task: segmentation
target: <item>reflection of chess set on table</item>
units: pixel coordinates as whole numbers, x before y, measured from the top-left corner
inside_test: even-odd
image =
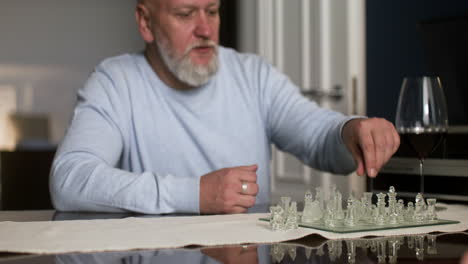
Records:
[[[334,186],[329,190],[325,191],[320,187],[316,188],[315,201],[311,192],[307,190],[304,200],[304,209],[302,213],[298,212],[296,202],[291,202],[291,197],[282,197],[280,205],[270,207],[271,215],[269,219],[265,218],[260,220],[270,221],[270,228],[274,231],[284,231],[295,229],[299,226],[311,228],[338,233],[344,233],[403,228],[448,224],[454,224],[460,222],[450,220],[438,219],[435,205],[437,199],[424,199],[421,194],[416,195],[415,202],[408,202],[406,207],[402,199],[397,200],[394,187],[390,187],[388,194],[381,193],[377,194],[377,203],[373,205],[372,200],[373,193],[366,191],[361,199],[357,199],[352,195],[348,198],[346,209],[342,205],[342,195]]]

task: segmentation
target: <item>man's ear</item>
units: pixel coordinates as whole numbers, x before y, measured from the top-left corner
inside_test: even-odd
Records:
[[[141,4],[137,4],[135,15],[136,20],[139,31],[143,39],[146,43],[153,43],[154,41],[154,36],[151,29],[152,29],[151,19],[149,10],[145,5],[140,3]]]

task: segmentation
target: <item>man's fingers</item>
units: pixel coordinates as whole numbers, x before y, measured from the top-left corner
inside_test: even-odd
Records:
[[[387,151],[387,138],[385,133],[382,133],[382,131],[378,131],[374,130],[372,133],[375,149],[375,157],[376,161],[374,167],[376,171],[376,174],[381,168],[386,161],[387,160],[387,156],[390,152],[391,151]]]
[[[370,134],[370,130],[362,131],[364,132],[360,134],[361,139],[360,140],[360,146],[362,150],[364,157],[365,164],[367,175],[370,177],[375,177],[377,173],[376,170],[376,156],[374,140],[371,133]]]
[[[239,197],[237,203],[236,201],[236,206],[240,206],[245,208],[249,208],[255,205],[256,197],[251,195],[246,195],[243,194],[239,195]]]
[[[256,172],[249,171],[243,170],[239,170],[238,173],[238,179],[242,182],[249,182],[256,183],[257,181],[257,176]]]
[[[234,167],[235,169],[239,169],[248,171],[252,172],[256,172],[258,168],[258,165],[256,164],[252,164],[254,165],[244,166]]]

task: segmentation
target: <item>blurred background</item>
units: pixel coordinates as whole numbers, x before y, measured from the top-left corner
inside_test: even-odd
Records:
[[[468,0],[387,0],[383,1],[347,0],[226,0],[222,4],[221,44],[238,50],[261,55],[290,77],[301,89],[303,93],[323,106],[348,114],[384,117],[393,122],[402,78],[407,75],[440,74],[447,78],[442,80],[450,99],[451,119],[456,131],[466,132],[468,119],[467,108],[463,102],[467,92],[465,76],[467,68]],[[1,194],[3,209],[16,208],[46,208],[51,206],[47,196],[40,205],[34,205],[29,196],[40,190],[42,197],[47,193],[47,177],[51,159],[67,128],[76,102],[76,91],[81,88],[95,66],[106,57],[141,51],[144,46],[137,31],[134,19],[135,0],[84,0],[78,1],[40,0],[1,0],[0,5],[0,159]],[[290,155],[276,151],[273,158],[272,191],[273,202],[285,194],[299,200],[306,190],[319,185],[337,185],[345,197],[353,192],[357,194],[374,188],[375,183],[352,175],[348,177],[319,172],[304,166]],[[468,154],[457,150],[455,170],[451,175],[466,184]],[[413,167],[411,161],[407,167],[392,169],[387,174],[405,175],[403,186]],[[382,177],[381,189],[387,188],[392,178]],[[462,191],[456,196],[466,200],[468,193]],[[459,142],[466,145],[468,140],[462,138]],[[407,195],[412,195],[415,191],[409,190]]]

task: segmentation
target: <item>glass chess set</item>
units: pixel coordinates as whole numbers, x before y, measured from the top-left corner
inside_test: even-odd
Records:
[[[347,199],[345,208],[343,207],[342,194],[333,186],[327,191],[320,187],[316,188],[315,200],[311,191],[306,191],[304,199],[304,208],[302,212],[298,212],[297,207],[297,202],[291,201],[291,197],[281,197],[281,201],[279,205],[269,207],[271,214],[269,218],[262,218],[259,220],[269,221],[271,230],[276,231],[285,231],[298,228],[299,226],[338,233],[346,233],[379,230],[416,227],[460,223],[457,221],[447,220],[438,218],[436,210],[436,199],[424,199],[421,193],[416,195],[414,202],[409,202],[405,205],[403,199],[397,199],[397,193],[392,185],[387,194],[383,193],[377,194],[377,204],[372,204],[373,193],[369,192],[365,192],[360,200],[352,195]]]

